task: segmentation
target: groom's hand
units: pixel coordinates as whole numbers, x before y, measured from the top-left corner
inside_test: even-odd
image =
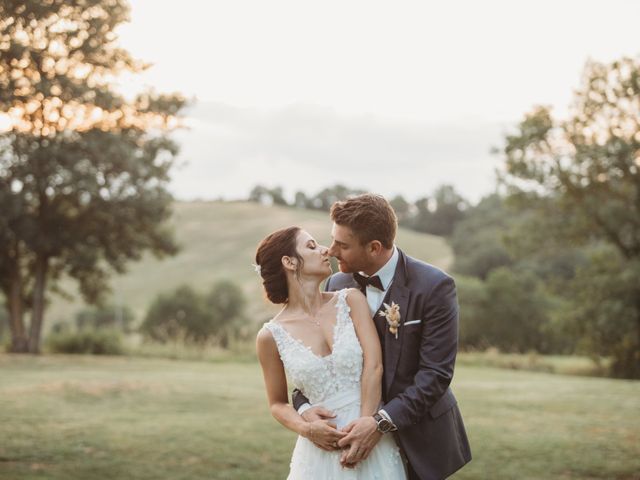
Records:
[[[305,411],[301,415],[304,420],[308,422],[313,422],[317,420],[329,420],[335,418],[335,414],[325,408],[319,406],[315,406],[310,408]]]
[[[375,419],[371,416],[365,416],[353,421],[343,428],[343,432],[349,433],[338,442],[339,447],[349,447],[342,452],[340,463],[345,467],[350,468],[355,467],[357,463],[367,458],[382,436],[382,434],[377,429],[377,425]]]
[[[318,447],[324,450],[329,451],[339,450],[338,442],[347,435],[347,433],[336,429],[336,424],[327,420],[316,420],[309,423],[309,428],[307,438],[313,442]]]

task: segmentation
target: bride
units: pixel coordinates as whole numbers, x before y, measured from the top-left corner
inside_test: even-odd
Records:
[[[259,331],[257,338],[257,353],[263,372],[266,391],[272,415],[283,425],[299,435],[291,459],[289,479],[405,479],[406,475],[398,448],[390,435],[384,435],[366,458],[356,464],[348,463],[352,453],[349,445],[338,445],[350,429],[350,423],[362,416],[371,416],[377,411],[381,398],[382,361],[380,344],[365,296],[358,289],[347,289],[337,292],[321,292],[320,283],[332,273],[327,248],[318,244],[309,233],[297,227],[289,227],[270,234],[259,244],[256,255],[256,268],[260,273],[268,299],[275,304],[284,304],[284,308]],[[321,406],[333,412],[333,421],[325,420],[306,422],[288,402],[287,378],[316,406]]]

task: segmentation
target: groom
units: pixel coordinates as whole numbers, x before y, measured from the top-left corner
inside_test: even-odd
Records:
[[[352,467],[367,457],[382,435],[394,435],[407,464],[410,479],[423,480],[443,479],[456,471],[471,460],[470,447],[455,396],[449,386],[453,376],[458,340],[458,309],[454,279],[435,267],[410,257],[394,246],[397,223],[396,215],[389,203],[379,195],[366,194],[333,204],[331,211],[333,241],[328,254],[338,259],[340,272],[331,276],[324,287],[328,292],[350,287],[359,288],[366,296],[382,346],[384,370],[381,407],[374,416],[362,417],[347,426],[348,434],[337,445],[343,449],[341,461],[343,465]],[[294,391],[293,405],[306,420],[329,419],[334,415],[325,409],[311,406],[300,392]],[[399,319],[388,307],[394,303],[399,306]]]

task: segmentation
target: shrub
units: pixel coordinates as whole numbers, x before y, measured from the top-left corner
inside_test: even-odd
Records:
[[[232,338],[236,337],[241,323],[244,318],[244,312],[246,301],[240,288],[231,282],[222,280],[216,283],[207,295],[200,295],[192,288],[188,286],[181,286],[172,293],[159,295],[152,304],[140,328],[140,332],[148,338],[162,343],[178,341],[196,344],[203,344],[213,340],[224,348],[228,348]]]
[[[181,338],[188,342],[199,343],[205,342],[213,333],[213,320],[205,307],[203,299],[190,287],[185,285],[178,288],[173,293],[160,295],[154,300],[140,329],[143,334],[155,341],[166,342]]]
[[[50,334],[47,339],[47,345],[49,350],[53,353],[82,354],[111,355],[120,355],[124,353],[123,341],[121,333],[115,330],[100,329],[92,331],[87,330],[76,332],[63,332]]]

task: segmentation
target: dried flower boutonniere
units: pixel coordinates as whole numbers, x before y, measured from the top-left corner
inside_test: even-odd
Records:
[[[391,302],[391,305],[384,303],[383,304],[386,310],[379,312],[379,315],[385,317],[388,324],[390,333],[394,334],[396,339],[398,338],[398,329],[401,325],[400,323],[401,317],[400,310],[400,306],[394,302]]]

